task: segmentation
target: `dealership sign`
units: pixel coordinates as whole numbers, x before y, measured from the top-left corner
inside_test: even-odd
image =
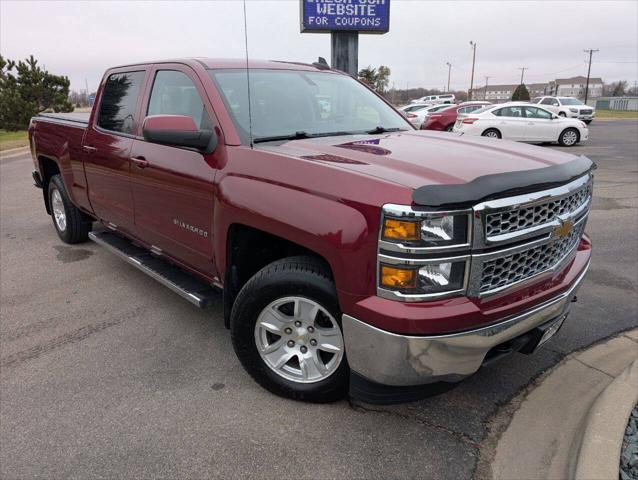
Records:
[[[337,31],[354,31],[362,33],[385,33],[389,31],[389,22],[390,0],[301,0],[301,31],[323,33]]]

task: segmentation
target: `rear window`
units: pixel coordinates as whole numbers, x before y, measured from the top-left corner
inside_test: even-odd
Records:
[[[102,128],[108,130],[132,135],[134,126],[135,116],[139,94],[145,75],[145,71],[136,71],[112,74],[107,78],[102,95],[98,117],[97,125]]]

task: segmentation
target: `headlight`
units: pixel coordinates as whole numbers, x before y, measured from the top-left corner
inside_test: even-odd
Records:
[[[423,211],[407,206],[389,204],[383,207],[378,258],[378,294],[383,297],[404,301],[426,301],[448,296],[461,295],[465,292],[467,276],[469,272],[470,235],[472,228],[471,210],[441,211]]]
[[[469,214],[453,214],[425,213],[415,218],[401,219],[393,217],[397,212],[388,211],[384,216],[381,237],[383,241],[403,244],[418,248],[436,248],[462,246],[468,244],[469,221]]]
[[[437,297],[446,294],[462,292],[465,286],[465,277],[467,262],[467,258],[459,258],[443,259],[444,261],[433,261],[424,265],[387,265],[382,257],[380,267],[380,288],[400,293],[404,295],[417,296],[421,295],[425,299],[433,296]],[[387,261],[395,261],[396,259],[388,257]]]
[[[578,113],[578,109],[574,108],[569,108],[570,112],[574,113]]]

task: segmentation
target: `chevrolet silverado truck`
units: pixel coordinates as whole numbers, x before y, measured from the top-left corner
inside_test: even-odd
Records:
[[[558,330],[568,314],[590,262],[591,243],[584,231],[591,202],[594,164],[588,158],[539,147],[443,132],[419,131],[381,97],[360,82],[321,63],[200,59],[185,59],[120,66],[105,73],[91,114],[42,114],[32,119],[29,129],[35,185],[42,190],[45,207],[61,240],[71,244],[91,239],[201,308],[222,298],[226,325],[240,363],[259,384],[278,395],[321,403],[349,395],[374,403],[401,402],[446,389],[491,363],[514,352],[530,354]]]

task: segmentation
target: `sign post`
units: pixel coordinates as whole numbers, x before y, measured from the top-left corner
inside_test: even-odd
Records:
[[[359,33],[385,34],[389,31],[390,0],[301,0],[301,33],[331,33],[331,66],[356,77],[358,73],[358,39]]]

